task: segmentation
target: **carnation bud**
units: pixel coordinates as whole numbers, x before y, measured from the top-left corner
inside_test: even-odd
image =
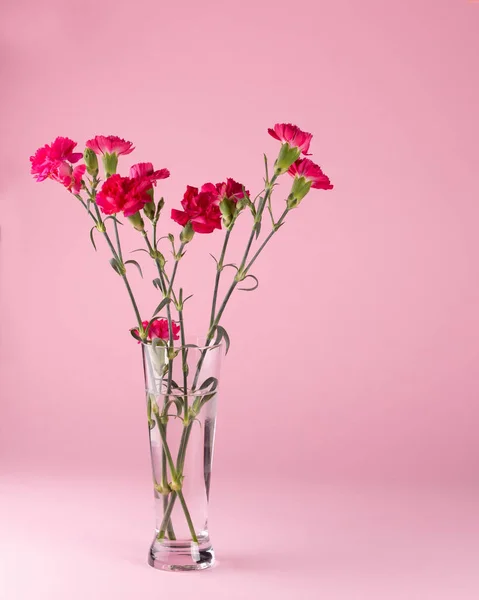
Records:
[[[88,172],[92,177],[96,177],[98,174],[98,160],[96,155],[94,151],[87,147],[84,152],[84,161]]]
[[[143,209],[144,213],[149,220],[153,221],[153,220],[155,216],[156,206],[155,207],[155,202],[153,200],[145,204],[145,205]]]
[[[118,162],[118,155],[115,153],[105,153],[103,156],[103,164],[106,176],[107,177],[116,173],[117,166]]]
[[[288,171],[289,167],[299,158],[301,154],[301,150],[296,146],[290,147],[288,143],[282,144],[280,152],[275,162],[275,174],[278,175],[282,174]]]
[[[194,235],[194,231],[192,227],[191,221],[188,221],[188,222],[184,227],[180,234],[180,241],[183,243],[187,243],[191,241],[193,239]]]
[[[235,203],[228,198],[224,198],[220,203],[219,207],[223,218],[223,222],[226,228],[227,228],[231,225],[236,209]]]
[[[295,177],[293,183],[290,194],[287,200],[287,206],[289,209],[296,208],[304,197],[309,193],[312,183],[312,182],[307,180],[303,177]]]
[[[133,215],[128,217],[128,219],[133,226],[137,231],[144,231],[144,222],[139,212],[138,212]]]

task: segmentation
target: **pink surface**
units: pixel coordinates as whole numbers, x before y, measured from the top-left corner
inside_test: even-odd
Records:
[[[138,150],[121,164],[147,160],[171,170],[172,178],[161,184],[170,208],[178,206],[185,187],[230,176],[257,190],[261,186],[263,150],[273,159],[279,146],[265,131],[277,121],[291,121],[314,133],[313,155],[335,184],[334,192],[312,192],[293,213],[255,269],[261,288],[233,299],[224,320],[233,342],[222,375],[211,526],[222,566],[200,581],[219,594],[252,576],[252,590],[267,590],[274,578],[284,598],[295,590],[293,572],[304,573],[304,597],[390,598],[414,564],[408,550],[443,552],[422,580],[406,598],[438,598],[447,565],[454,569],[450,582],[478,583],[465,576],[477,514],[469,496],[446,495],[444,517],[429,521],[426,542],[415,527],[403,533],[401,517],[391,512],[392,541],[385,541],[374,498],[365,502],[352,531],[345,524],[357,515],[353,495],[323,495],[325,481],[350,486],[427,482],[443,487],[476,485],[479,471],[479,382],[476,363],[479,351],[479,187],[477,174],[479,5],[465,0],[347,1],[306,0],[294,7],[282,0],[152,2],[9,2],[2,2],[0,28],[3,53],[0,167],[1,379],[0,456],[6,506],[8,565],[28,567],[45,598],[63,600],[74,577],[77,597],[101,598],[114,585],[118,598],[131,598],[136,588],[159,593],[174,580],[146,568],[143,561],[153,521],[147,482],[149,469],[139,350],[126,331],[134,324],[128,301],[102,247],[96,256],[88,239],[88,222],[66,192],[54,183],[34,184],[29,175],[28,157],[38,146],[62,134],[83,142],[96,133],[118,134],[134,141]],[[195,296],[189,307],[190,330],[201,333],[205,328],[214,274],[209,252],[218,253],[220,236],[199,239],[181,266],[180,279]],[[297,556],[286,558],[277,536],[289,536],[292,479],[302,495]],[[242,519],[229,508],[236,494],[224,491],[231,480],[238,487],[264,490]],[[134,473],[143,484],[111,502],[104,477],[128,478]],[[104,484],[79,486],[42,479],[46,474],[96,477]],[[157,305],[157,295],[132,274],[145,313]],[[252,558],[242,523],[250,517],[261,531],[254,534]],[[457,514],[463,521],[457,538],[443,530]],[[232,241],[231,260],[242,250],[245,228]],[[377,562],[393,572],[389,579],[375,579]],[[28,583],[17,574],[18,598],[27,598]],[[371,533],[377,544],[365,557],[361,550]],[[67,529],[78,523],[83,532],[81,545]],[[276,562],[289,565],[285,575],[277,574]],[[279,192],[274,200],[279,214],[284,202]],[[178,583],[186,595],[193,578]],[[53,581],[59,564],[66,579]],[[163,234],[178,227],[165,222]],[[397,562],[396,533],[402,545]],[[318,562],[312,559],[319,538]],[[279,480],[286,491],[274,493]],[[24,550],[20,560],[10,550]],[[318,535],[305,536],[311,526]]]
[[[73,478],[53,479],[32,477],[28,482],[20,478],[5,478],[0,485],[0,516],[2,560],[0,564],[0,597],[5,600],[50,599],[60,600],[158,598],[171,597],[185,599],[190,597],[241,600],[247,598],[356,600],[476,600],[479,583],[477,564],[479,541],[478,490],[429,488],[413,490],[396,486],[333,486],[302,483],[294,494],[285,494],[282,486],[270,481],[266,487],[256,486],[254,494],[243,491],[238,481],[223,481],[215,487],[212,524],[219,561],[217,566],[206,572],[179,574],[154,571],[145,562],[151,534],[149,480],[104,478],[100,480]]]

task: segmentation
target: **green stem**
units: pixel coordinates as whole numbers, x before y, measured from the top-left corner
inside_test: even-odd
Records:
[[[172,510],[173,510],[177,495],[176,492],[172,492],[165,512],[163,518],[162,522],[160,526],[160,530],[157,537],[158,541],[164,539],[169,522],[170,524]]]
[[[182,307],[178,309],[180,328],[180,333],[182,352],[182,364],[184,396],[184,416],[186,420],[188,417],[188,398],[187,377],[188,373],[187,370],[188,366],[187,363],[187,359],[186,338],[184,329],[183,308],[182,302],[183,300],[183,296],[182,289],[180,289],[180,305]]]
[[[131,287],[127,278],[126,274],[123,274],[122,277],[134,309],[135,314],[139,325],[139,329],[141,332],[143,328],[142,321],[137,304],[134,297]]]
[[[183,495],[183,493],[180,489],[177,494],[180,500],[188,525],[190,532],[191,537],[194,542],[198,544],[198,539],[194,527],[190,514]]]
[[[226,233],[221,253],[219,261],[217,264],[217,268],[214,289],[211,311],[210,322],[210,329],[214,321],[219,284],[223,268],[223,264],[231,232],[232,226],[230,230],[229,228]]]
[[[282,224],[284,220],[290,209],[286,208],[276,224],[274,224],[273,229],[265,239],[257,251],[249,262],[245,267],[244,272],[247,273],[262,251],[273,236]]]
[[[114,228],[117,245],[118,250],[118,254],[121,261],[123,264],[123,260],[121,247],[118,229],[118,224],[116,219],[116,215],[115,215],[113,220],[114,224]]]

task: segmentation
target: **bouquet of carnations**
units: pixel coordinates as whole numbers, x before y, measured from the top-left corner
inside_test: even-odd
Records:
[[[77,144],[69,138],[59,137],[52,143],[39,148],[31,158],[31,173],[38,182],[51,179],[63,185],[79,203],[91,221],[90,240],[96,251],[97,235],[103,237],[111,253],[110,266],[123,282],[131,302],[136,322],[129,332],[142,347],[154,489],[157,508],[155,536],[150,548],[149,561],[153,567],[169,570],[191,570],[207,568],[214,563],[214,553],[207,527],[207,513],[215,429],[220,360],[230,343],[228,333],[220,323],[227,305],[235,289],[253,291],[259,282],[251,270],[262,251],[285,222],[290,211],[297,208],[311,189],[329,190],[333,187],[321,168],[307,157],[312,136],[292,124],[277,124],[267,132],[282,144],[271,170],[264,155],[265,174],[263,188],[254,196],[245,186],[230,178],[217,184],[206,183],[199,188],[187,185],[180,209],[171,208],[170,217],[180,228],[176,234],[170,232],[170,221],[164,218],[165,199],[154,195],[159,181],[170,176],[168,168],[155,169],[152,163],[138,163],[131,167],[128,176],[117,173],[119,158],[134,151],[133,143],[115,136],[98,136],[87,141],[83,154],[75,151]],[[178,269],[196,235],[212,234],[216,229],[223,232],[222,250],[215,260],[215,273],[209,322],[203,338],[187,339],[185,332],[185,304],[190,297],[175,285]],[[120,233],[123,223],[129,223],[141,236],[143,252],[154,262],[157,276],[152,282],[159,297],[147,320],[142,319],[127,270],[132,267],[142,272],[139,262],[131,258],[126,260]],[[243,254],[236,262],[226,262],[229,241],[239,218],[250,219],[251,228]],[[293,179],[279,218],[272,198],[278,179],[285,175]],[[229,275],[225,296],[219,299],[220,281]],[[171,268],[165,257],[165,246],[169,248],[173,259]]]

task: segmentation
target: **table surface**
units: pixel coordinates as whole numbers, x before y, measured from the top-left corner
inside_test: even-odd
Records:
[[[153,503],[146,479],[62,477],[16,474],[0,478],[0,600],[46,599],[51,600],[132,600],[164,597],[166,593],[175,598],[247,599],[251,598],[349,600],[477,600],[479,596],[479,490],[462,487],[412,487],[340,484],[314,485],[301,482],[289,485],[274,481],[251,482],[251,490],[242,489],[237,481],[215,481],[213,488],[210,528],[219,563],[213,569],[195,573],[166,573],[152,569],[145,561],[152,535]]]

